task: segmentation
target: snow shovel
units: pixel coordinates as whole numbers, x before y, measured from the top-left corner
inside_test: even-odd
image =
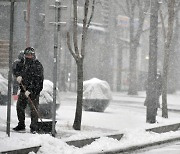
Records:
[[[43,121],[38,111],[34,105],[34,104],[30,97],[28,95],[28,102],[30,103],[37,114],[39,119],[40,119],[41,122],[38,122],[38,133],[51,133],[52,131],[52,129],[53,121]],[[25,86],[21,83],[22,88],[23,86],[24,91],[26,91],[26,90]],[[55,121],[55,125],[56,123],[58,121]]]

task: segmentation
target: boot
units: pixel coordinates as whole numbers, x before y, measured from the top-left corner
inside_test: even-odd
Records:
[[[39,130],[37,125],[33,125],[33,127],[31,123],[30,127],[30,131],[33,135],[34,134],[38,133]]]
[[[18,124],[17,126],[12,129],[15,131],[20,131],[25,130],[25,125],[20,125]]]

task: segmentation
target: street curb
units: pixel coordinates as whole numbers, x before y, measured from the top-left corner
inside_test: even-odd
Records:
[[[5,151],[0,152],[0,154],[28,154],[28,153],[33,151],[34,153],[38,153],[37,152],[41,146],[34,146],[36,147],[32,147],[20,149]],[[101,137],[95,137],[97,138],[92,138],[79,140],[69,141],[65,142],[69,145],[71,145],[81,148],[86,145],[89,144],[90,144],[97,139]],[[113,138],[119,140],[122,138],[123,134],[116,134],[112,135],[105,136],[108,137]]]
[[[163,133],[171,131],[177,131],[180,127],[180,123],[176,123],[176,124],[167,125],[163,126],[155,127],[154,128],[146,129],[146,131],[151,131],[157,133]],[[95,140],[100,138],[101,137],[97,137],[95,138],[90,138],[79,140],[68,141],[66,142],[68,145],[72,145],[76,147],[81,148],[86,145],[90,144],[95,141]],[[118,140],[119,141],[120,141],[124,134],[116,134],[114,135],[109,135],[105,137],[108,137],[113,138]]]
[[[0,154],[29,154],[27,153],[32,152],[37,153],[39,149],[41,146],[34,146],[36,147],[32,147],[20,149],[12,150],[0,152]]]
[[[147,131],[151,131],[157,133],[163,133],[171,131],[177,131],[180,127],[180,123],[175,123],[177,124],[173,124],[162,126],[156,127],[148,129],[145,130]]]
[[[142,150],[146,148],[156,146],[165,144],[177,141],[180,141],[180,137],[176,137],[176,138],[167,139],[162,141],[158,141],[156,142],[150,143],[139,145],[129,147],[125,148],[110,150],[108,151],[96,152],[96,154],[108,154],[123,153],[128,153],[137,151]]]
[[[72,145],[77,147],[80,148],[81,148],[86,145],[90,144],[95,141],[95,140],[100,138],[101,137],[97,137],[93,138],[89,138],[80,140],[74,140],[65,142],[69,145]],[[123,134],[116,134],[112,135],[108,135],[104,137],[114,138],[113,139],[121,140],[121,139],[123,136]]]
[[[107,151],[103,151],[96,154],[109,154],[122,153],[126,153],[138,151],[146,148],[156,146],[165,144],[177,141],[180,141],[180,137],[177,137],[173,138],[164,140],[151,143],[149,143],[133,146],[125,148],[111,150]],[[163,133],[173,131],[177,131],[180,127],[180,123],[178,123],[174,124],[168,125],[156,127],[148,129],[145,130],[147,131],[151,131],[157,133]]]

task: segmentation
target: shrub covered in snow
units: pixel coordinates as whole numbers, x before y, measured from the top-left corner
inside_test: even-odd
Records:
[[[53,102],[53,82],[52,82],[49,80],[44,80],[43,85],[43,89],[40,94],[40,98],[39,103],[42,104],[52,104]],[[58,104],[60,104],[60,96],[59,91],[57,88],[56,99],[57,99],[56,102]]]
[[[39,103],[39,112],[42,118],[46,118],[48,119],[52,117],[52,113],[53,99],[53,83],[49,80],[44,80],[43,85],[43,89],[40,94]],[[57,88],[56,99],[56,111],[59,108],[60,104],[60,94],[58,89]],[[29,108],[27,108],[26,112],[29,116],[30,114]]]
[[[7,95],[8,89],[8,80],[5,78],[0,74],[0,91],[2,95]]]
[[[106,81],[95,78],[92,78],[92,79],[84,81],[83,84],[83,109],[87,111],[92,111],[103,112],[108,106],[112,97],[110,87],[108,83]]]
[[[8,80],[5,78],[0,74],[0,105],[6,105],[7,104],[7,100],[8,96],[7,98],[8,88]]]

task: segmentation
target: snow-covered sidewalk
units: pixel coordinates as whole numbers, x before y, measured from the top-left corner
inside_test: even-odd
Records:
[[[58,133],[56,139],[49,135],[44,135],[25,133],[19,133],[11,132],[11,136],[7,137],[6,132],[6,114],[7,106],[0,106],[0,146],[0,151],[11,150],[17,148],[24,148],[28,147],[42,145],[38,153],[45,154],[55,154],[64,153],[68,154],[73,153],[85,153],[94,152],[94,153],[132,146],[163,140],[176,137],[180,137],[180,132],[169,132],[161,134],[154,133],[150,132],[146,132],[145,129],[165,125],[176,123],[180,123],[180,114],[178,113],[169,112],[169,118],[165,119],[161,117],[161,110],[158,111],[157,119],[158,123],[154,124],[150,124],[146,123],[146,109],[143,104],[145,97],[145,93],[141,92],[138,96],[127,96],[126,93],[113,93],[113,99],[117,103],[111,103],[109,107],[103,113],[99,112],[91,112],[83,111],[82,122],[82,131],[76,131],[72,129],[73,120],[74,120],[76,100],[76,93],[66,92],[68,93],[61,93],[61,105],[57,112],[57,120],[56,129]],[[95,141],[91,144],[83,147],[84,148],[79,148],[66,144],[67,141],[83,139],[92,137],[101,137]],[[178,102],[180,102],[180,95],[178,94],[168,96],[168,102],[169,106],[174,105],[179,106]],[[15,104],[13,104],[11,110],[11,128],[15,126],[17,123]],[[123,133],[124,135],[120,141],[112,138],[104,137],[111,134],[117,134]],[[118,100],[121,103],[129,103],[140,104],[136,108],[125,106],[118,104]],[[29,128],[30,118],[26,116],[26,126],[28,130]]]

